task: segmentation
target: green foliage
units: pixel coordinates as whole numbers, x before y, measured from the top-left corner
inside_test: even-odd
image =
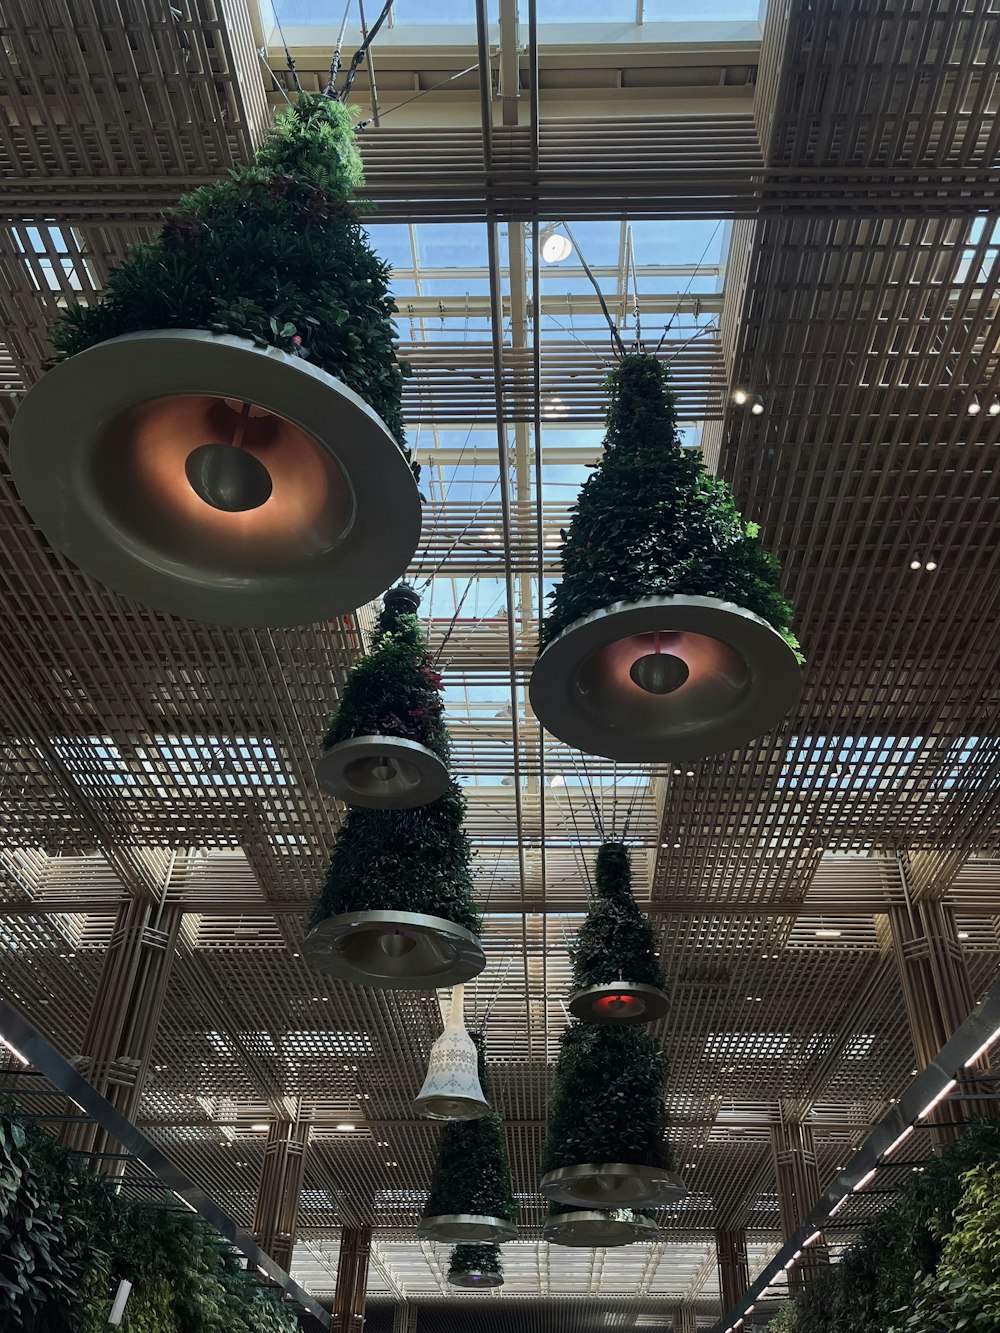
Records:
[[[936,1272],[921,1277],[917,1283],[912,1311],[900,1325],[900,1333],[948,1333],[964,1329],[993,1333],[1000,1328],[1000,1163],[993,1162],[971,1168],[962,1175],[962,1195],[949,1233],[945,1233],[943,1221],[937,1222],[935,1229],[943,1248]]]
[[[48,1135],[23,1125],[11,1113],[0,1112],[0,1306],[4,1333],[100,1333],[106,1326],[114,1292],[121,1277],[134,1283],[121,1327],[125,1333],[291,1333],[299,1327],[291,1313],[253,1275],[243,1270],[232,1248],[197,1216],[175,1207],[127,1203],[104,1179],[88,1170],[85,1160],[67,1151]]]
[[[465,1213],[515,1220],[517,1211],[505,1141],[503,1123],[497,1111],[492,1111],[480,1120],[448,1122],[441,1131],[438,1160],[424,1212],[425,1217]],[[481,1034],[472,1032],[471,1036],[479,1051],[479,1075],[484,1094],[488,1096],[484,1041]]]
[[[596,860],[595,886],[598,900],[590,909],[579,930],[571,952],[574,987],[578,989],[619,981],[647,984],[662,988],[666,981],[659,962],[655,935],[651,924],[632,896],[630,859],[627,849],[620,843],[607,842],[599,848]]]
[[[671,1165],[665,1139],[665,1070],[662,1055],[649,1035],[638,1027],[574,1024],[563,1032],[549,1107],[548,1129],[542,1152],[542,1172],[586,1163],[623,1162],[669,1169]]]
[[[894,1206],[868,1225],[837,1266],[815,1281],[782,1310],[781,1333],[952,1333],[963,1328],[975,1333],[1000,1330],[1000,1124],[984,1121],[970,1128],[906,1181]]]
[[[449,1269],[449,1276],[473,1272],[478,1272],[503,1276],[503,1269],[499,1246],[485,1243],[475,1244],[458,1244],[452,1252]]]
[[[134,247],[127,258],[109,274],[104,295],[97,305],[70,307],[55,325],[51,340],[61,354],[71,355],[116,336],[152,329],[193,328],[234,335],[305,358],[354,389],[379,415],[402,446],[404,441],[400,402],[404,367],[397,363],[393,345],[395,304],[388,290],[389,267],[373,253],[364,230],[352,214],[350,200],[363,181],[349,110],[332,99],[305,96],[279,116],[273,135],[259,149],[252,165],[233,169],[226,178],[184,196],[154,241]]]
[[[340,829],[324,887],[315,903],[311,925],[315,925],[332,915],[365,910],[409,911],[443,917],[477,934],[481,923],[473,899],[470,846],[462,824],[467,804],[458,785],[452,781],[444,797],[413,809],[380,810],[354,806],[349,809]]]
[[[681,448],[676,422],[676,399],[668,386],[666,369],[651,355],[631,355],[623,359],[607,381],[610,400],[602,460],[580,490],[562,550],[563,578],[551,595],[551,611],[543,627],[543,645],[579,618],[617,602],[638,600],[653,595],[701,595],[729,601],[760,616],[778,630],[798,653],[798,644],[790,630],[791,608],[779,590],[777,561],[760,547],[757,526],[742,519],[727,483],[707,472],[699,454]]]
[[[419,618],[396,600],[388,599],[369,653],[362,657],[349,673],[338,710],[333,716],[323,743],[325,749],[353,737],[369,735],[393,736],[418,742],[433,750],[444,762],[448,762],[448,737],[444,722],[444,706],[441,691],[441,677],[434,665]]]

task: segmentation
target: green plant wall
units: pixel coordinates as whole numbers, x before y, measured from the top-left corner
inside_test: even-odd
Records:
[[[868,1226],[839,1263],[808,1286],[795,1300],[786,1305],[771,1326],[785,1333],[985,1333],[1000,1333],[1000,1125],[993,1122],[976,1123],[908,1178],[894,1204]]]
[[[292,1333],[300,1327],[291,1312],[252,1274],[243,1269],[235,1251],[201,1219],[172,1201],[160,1205],[129,1203],[101,1177],[89,1171],[86,1160],[69,1152],[43,1132],[21,1123],[9,1107],[0,1112],[0,1328],[5,1333],[104,1333],[115,1290],[123,1277],[134,1283],[121,1326],[123,1333]]]

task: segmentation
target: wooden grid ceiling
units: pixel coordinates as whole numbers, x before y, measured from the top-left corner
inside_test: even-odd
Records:
[[[780,1229],[768,1132],[789,1100],[813,1123],[824,1181],[906,1082],[914,1060],[894,965],[879,923],[890,904],[926,898],[952,902],[977,995],[1000,963],[999,455],[1000,219],[997,185],[1000,20],[994,0],[789,0],[772,4],[761,34],[708,45],[695,24],[680,42],[629,28],[591,45],[585,25],[540,48],[508,0],[477,64],[474,3],[465,24],[431,39],[399,28],[373,55],[386,103],[426,94],[363,136],[376,242],[407,233],[414,265],[401,304],[410,432],[432,480],[414,576],[428,587],[431,638],[438,644],[469,585],[443,660],[458,768],[466,777],[489,964],[469,1002],[474,1018],[497,993],[488,1036],[522,1212],[522,1242],[507,1248],[508,1284],[476,1320],[557,1331],[654,1324],[681,1301],[709,1320],[719,1311],[712,1227],[748,1225],[753,1263],[762,1264]],[[300,958],[304,911],[324,869],[339,817],[314,786],[311,767],[324,719],[372,621],[372,612],[294,631],[246,632],[163,618],[106,591],[52,552],[19,504],[0,451],[0,992],[77,1055],[118,909],[132,895],[184,906],[186,913],[139,1120],[238,1221],[249,1226],[265,1140],[252,1126],[297,1103],[313,1118],[295,1275],[329,1293],[341,1225],[375,1224],[372,1329],[390,1327],[379,1298],[435,1301],[435,1329],[465,1333],[471,1307],[443,1284],[445,1253],[413,1240],[438,1133],[409,1110],[441,1019],[437,997],[371,992],[320,979]],[[614,311],[635,334],[624,284],[629,222],[726,242],[716,265],[639,252],[641,311],[674,364],[684,418],[781,560],[808,661],[802,703],[779,730],[737,753],[654,773],[580,759],[541,735],[524,699],[542,595],[556,572],[557,529],[597,445],[608,340],[574,257],[564,286],[531,272],[538,224],[564,220],[616,254],[601,272]],[[250,0],[0,0],[0,315],[0,413],[5,425],[48,354],[45,327],[66,301],[93,299],[111,266],[183,189],[247,158],[286,92],[283,57]],[[569,941],[586,907],[585,857],[631,803],[639,893],[661,937],[672,1004],[656,1031],[671,1066],[671,1139],[693,1194],[664,1217],[660,1244],[594,1256],[542,1246],[537,1163],[552,1055],[565,1021]],[[431,272],[413,228],[426,240],[484,251],[465,268]],[[301,27],[290,37],[305,86],[319,78],[330,52]],[[730,401],[735,384],[762,396],[760,416]]]

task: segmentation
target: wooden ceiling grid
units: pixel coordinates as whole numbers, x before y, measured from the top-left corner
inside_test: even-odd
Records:
[[[902,0],[894,6],[771,6],[756,90],[674,114],[561,115],[552,63],[534,163],[529,126],[495,127],[488,173],[475,116],[476,74],[427,99],[442,124],[391,122],[362,141],[380,221],[735,217],[719,337],[688,346],[675,361],[684,415],[716,420],[705,441],[781,559],[809,660],[802,706],[781,730],[735,755],[657,772],[644,791],[633,831],[648,851],[638,885],[661,934],[672,1007],[657,1031],[671,1068],[671,1140],[694,1194],[666,1214],[657,1268],[644,1249],[603,1256],[561,1254],[538,1243],[537,1157],[568,972],[567,944],[588,901],[576,832],[597,843],[590,786],[610,801],[616,767],[541,741],[523,703],[537,629],[531,616],[459,625],[446,650],[448,686],[482,685],[519,704],[516,744],[510,718],[462,714],[454,727],[456,768],[466,775],[490,965],[470,1006],[480,1014],[498,984],[489,1037],[527,1239],[511,1249],[504,1329],[641,1327],[679,1298],[718,1311],[707,1231],[719,1220],[752,1226],[763,1248],[779,1229],[768,1130],[782,1098],[811,1109],[825,1180],[909,1076],[912,1057],[896,981],[874,920],[908,891],[950,897],[978,989],[1000,962],[997,780],[998,419],[985,410],[998,387],[997,86],[1000,22],[986,0]],[[300,960],[304,908],[319,882],[338,819],[311,782],[317,735],[372,616],[294,631],[249,633],[161,618],[104,591],[50,550],[19,505],[0,458],[0,861],[5,993],[76,1054],[118,904],[133,893],[188,907],[141,1117],[165,1148],[238,1219],[249,1223],[264,1139],[251,1125],[299,1103],[316,1125],[304,1192],[301,1273],[334,1273],[337,1227],[373,1221],[379,1249],[371,1290],[435,1302],[435,1328],[466,1333],[468,1302],[443,1303],[442,1264],[411,1239],[434,1158],[436,1132],[408,1110],[441,1018],[436,998],[376,994],[323,981]],[[144,4],[0,3],[0,160],[7,178],[0,248],[3,421],[48,354],[44,329],[62,303],[99,290],[109,267],[184,189],[246,159],[279,99],[257,54],[251,18],[239,0],[181,0],[150,21]],[[451,342],[410,342],[409,422],[490,426],[498,399],[512,430],[528,426],[558,396],[577,425],[599,422],[604,361],[573,343],[546,339],[536,387],[531,350],[505,346],[500,381],[486,334],[460,339],[466,302],[440,299]],[[433,501],[416,577],[551,579],[563,504],[503,506]],[[731,382],[762,393],[765,413],[753,418],[727,402]],[[425,53],[397,76],[429,88],[435,55]],[[904,884],[896,851],[911,851]]]

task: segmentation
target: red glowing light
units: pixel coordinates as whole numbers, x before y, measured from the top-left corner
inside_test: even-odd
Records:
[[[597,1000],[595,1007],[598,1011],[619,1015],[636,1008],[639,1002],[636,997],[629,995],[610,995]]]

